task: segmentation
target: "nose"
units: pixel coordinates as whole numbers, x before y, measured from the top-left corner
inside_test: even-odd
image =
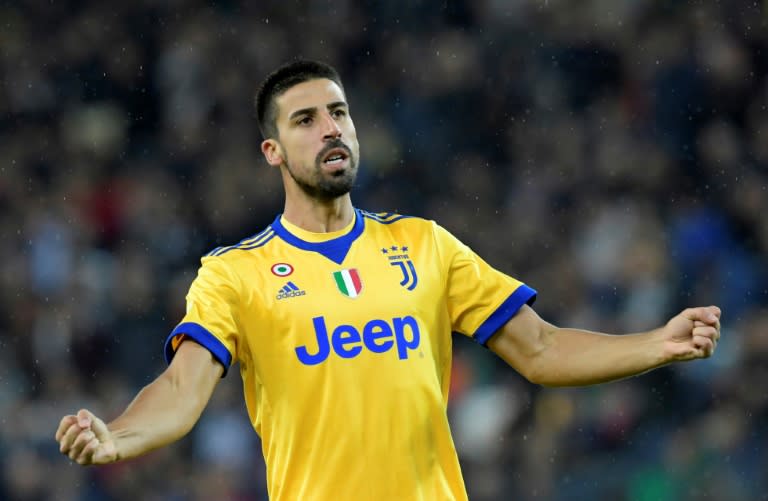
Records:
[[[342,133],[341,129],[338,122],[328,113],[323,114],[324,119],[323,128],[323,139],[326,140],[337,139],[341,137]]]

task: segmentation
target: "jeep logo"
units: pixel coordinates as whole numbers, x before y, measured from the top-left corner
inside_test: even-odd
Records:
[[[323,316],[312,318],[316,339],[316,345],[309,348],[305,346],[299,346],[295,348],[296,354],[300,362],[306,365],[314,365],[324,362],[329,356],[332,349],[340,358],[353,358],[358,356],[364,348],[374,353],[385,353],[395,347],[399,359],[407,359],[409,350],[415,350],[420,345],[420,332],[416,320],[410,316],[392,318],[391,322],[379,319],[373,319],[364,325],[361,332],[352,325],[344,324],[335,327],[330,335]]]

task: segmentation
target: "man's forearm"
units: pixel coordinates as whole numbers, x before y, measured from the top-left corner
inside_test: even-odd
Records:
[[[670,362],[664,351],[664,342],[657,330],[638,334],[610,335],[569,328],[558,328],[553,326],[542,334],[543,349],[531,360],[531,368],[528,376],[531,381],[546,386],[574,386],[596,384],[628,377],[642,373]]]
[[[189,432],[201,413],[203,405],[195,400],[194,395],[183,395],[173,378],[163,374],[140,391],[132,402],[120,416],[108,424],[117,448],[119,459],[126,459],[135,457],[178,440]]]
[[[195,342],[185,341],[178,349],[169,367],[156,379],[142,390],[120,416],[109,424],[87,409],[81,409],[75,413],[63,416],[55,434],[61,452],[80,465],[106,464],[123,459],[135,457],[179,439],[189,431],[197,420],[223,373],[223,367],[208,350]]]
[[[559,328],[541,319],[531,307],[524,305],[488,342],[488,347],[532,382],[548,386],[570,386],[595,384],[633,376],[674,361],[684,361],[710,357],[714,351],[720,335],[720,309],[716,306],[688,308],[670,319],[664,326],[644,333],[620,335],[610,335],[570,328]]]

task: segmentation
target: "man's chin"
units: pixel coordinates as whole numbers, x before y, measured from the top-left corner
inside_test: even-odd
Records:
[[[350,192],[354,185],[356,177],[354,171],[344,170],[339,170],[325,175],[315,187],[316,193],[320,198],[329,199],[337,198]]]
[[[347,194],[351,191],[352,187],[351,183],[343,182],[345,183],[331,183],[318,187],[317,193],[320,198],[328,200],[337,198],[343,196]]]

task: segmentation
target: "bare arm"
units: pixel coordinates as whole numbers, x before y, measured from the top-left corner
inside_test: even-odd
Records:
[[[103,464],[135,457],[178,440],[191,430],[208,402],[216,385],[222,374],[223,368],[212,356],[208,350],[194,342],[183,342],[169,367],[151,383],[142,389],[122,414],[107,425],[100,419],[84,408],[76,414],[63,417],[56,433],[61,452],[80,464]]]
[[[582,330],[557,327],[543,320],[529,306],[523,306],[520,311],[501,328],[488,342],[488,347],[532,382],[548,386],[571,386],[597,384],[636,375],[671,362],[710,357],[720,336],[720,309],[714,306],[687,309],[673,318],[664,326],[644,333],[621,335],[610,335]]]

